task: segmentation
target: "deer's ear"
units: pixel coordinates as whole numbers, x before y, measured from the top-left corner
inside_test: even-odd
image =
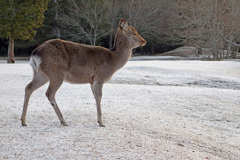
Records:
[[[120,29],[125,30],[127,30],[128,26],[128,24],[126,20],[122,18],[119,22],[119,25]]]

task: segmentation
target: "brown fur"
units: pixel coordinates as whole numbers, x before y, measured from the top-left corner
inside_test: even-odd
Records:
[[[90,83],[97,104],[98,120],[100,126],[104,126],[102,121],[101,106],[102,88],[103,84],[109,80],[114,73],[116,71],[122,67],[127,62],[131,55],[132,49],[146,44],[146,42],[137,32],[133,27],[127,25],[127,22],[122,18],[119,23],[119,27],[115,36],[115,40],[114,49],[110,50],[99,46],[92,46],[56,39],[47,41],[34,50],[31,58],[34,71],[34,76],[32,81],[26,86],[24,106],[21,121],[22,119],[22,125],[26,126],[26,113],[29,99],[33,91],[40,87],[47,82],[50,81],[49,87],[46,94],[49,100],[56,112],[62,124],[67,125],[57,105],[54,97],[57,90],[61,85],[63,81],[80,84],[85,83]],[[38,63],[36,58],[38,58]]]

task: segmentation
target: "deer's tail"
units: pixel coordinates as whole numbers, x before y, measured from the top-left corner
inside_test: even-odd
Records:
[[[33,69],[34,76],[39,72],[39,68],[41,63],[40,51],[37,49],[39,48],[35,49],[32,53],[30,58],[30,62],[29,62]]]

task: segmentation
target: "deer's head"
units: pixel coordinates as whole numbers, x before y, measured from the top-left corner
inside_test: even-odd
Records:
[[[119,22],[119,29],[121,33],[121,37],[126,41],[127,41],[128,44],[130,48],[135,48],[140,46],[144,46],[146,44],[146,40],[141,37],[137,32],[135,28],[129,25],[128,24],[126,20],[125,19],[121,19]]]

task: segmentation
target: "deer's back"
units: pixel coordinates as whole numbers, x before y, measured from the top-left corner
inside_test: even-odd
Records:
[[[41,57],[41,61],[40,68],[44,72],[49,76],[58,76],[62,78],[66,81],[73,83],[92,83],[93,80],[97,78],[100,79],[108,79],[111,75],[110,71],[111,69],[110,65],[112,56],[109,50],[102,47],[85,45],[77,43],[56,39],[47,41],[36,49],[36,50],[32,53]]]

